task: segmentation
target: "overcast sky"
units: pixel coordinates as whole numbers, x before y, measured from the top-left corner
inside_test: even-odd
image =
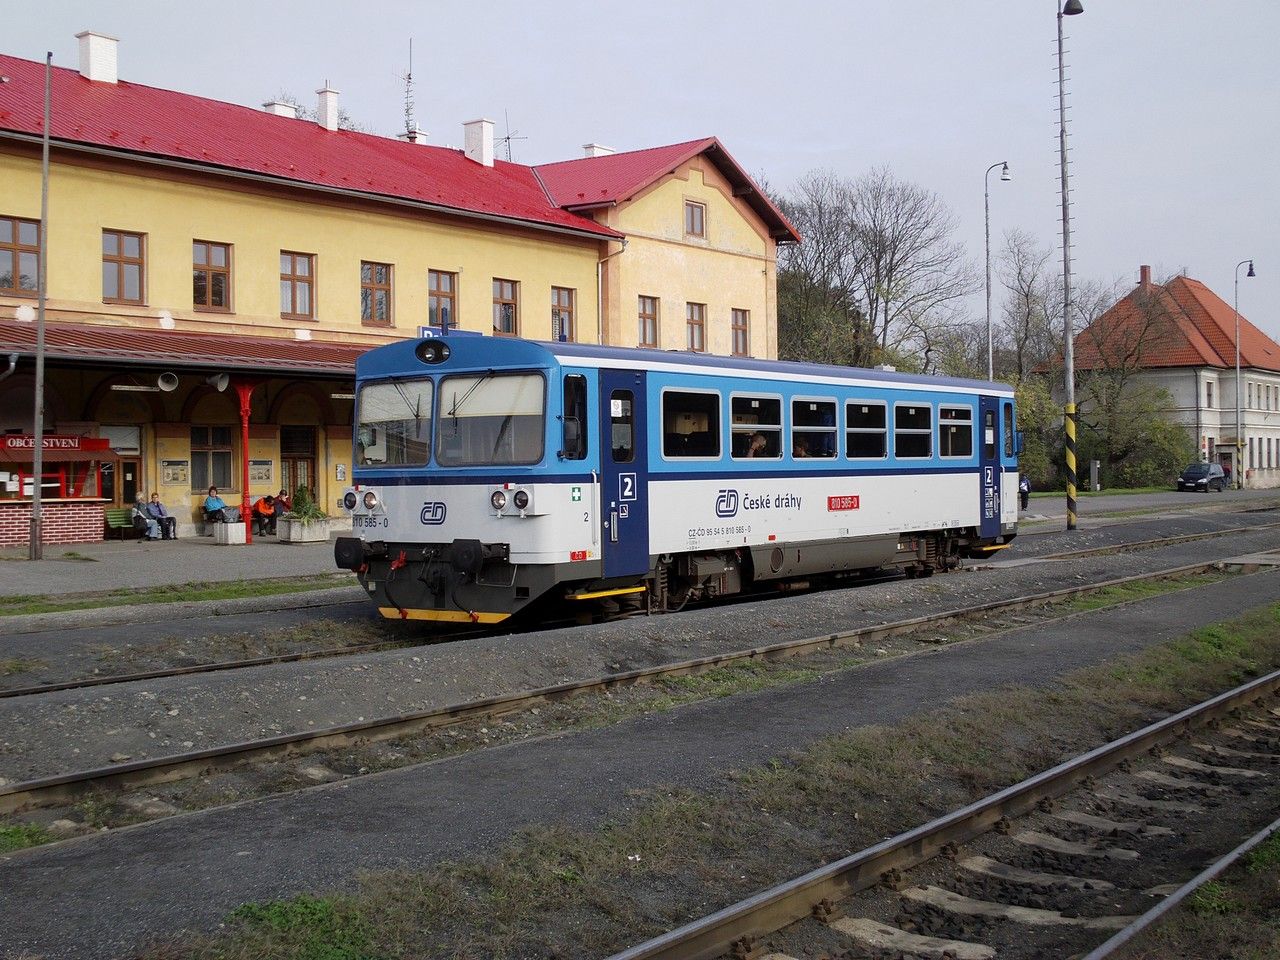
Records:
[[[1020,227],[1059,249],[1055,18],[1054,0],[795,0],[791,2],[666,0],[621,5],[592,0],[473,0],[468,3],[226,0],[215,7],[154,0],[0,0],[0,51],[36,60],[51,49],[57,65],[77,67],[76,31],[93,28],[120,38],[120,78],[257,107],[284,89],[308,104],[327,78],[356,122],[385,135],[403,130],[403,75],[413,37],[416,118],[435,144],[460,145],[462,121],[486,115],[528,139],[513,141],[513,160],[532,164],[577,156],[589,140],[626,150],[716,134],[744,167],[783,192],[808,169],[826,168],[853,176],[879,164],[941,195],[960,221],[960,237],[979,268],[983,257],[983,172],[989,164],[1008,159],[1015,181],[991,184],[993,248],[1006,228]],[[1138,264],[1150,263],[1158,277],[1185,270],[1231,302],[1234,264],[1256,257],[1258,278],[1240,281],[1240,312],[1280,340],[1280,81],[1280,3],[1267,0],[1084,0],[1085,14],[1066,19],[1075,271],[1083,279],[1136,281]]]

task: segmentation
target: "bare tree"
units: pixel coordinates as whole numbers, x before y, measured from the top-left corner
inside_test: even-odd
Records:
[[[1006,363],[996,363],[1003,375],[1010,376],[1020,383],[1037,367],[1051,362],[1060,348],[1053,318],[1060,314],[1060,291],[1052,268],[1053,250],[1049,247],[1040,247],[1034,237],[1025,231],[1014,229],[1004,233],[1004,246],[998,258],[997,275],[1006,292],[999,322],[998,339],[1011,355]]]

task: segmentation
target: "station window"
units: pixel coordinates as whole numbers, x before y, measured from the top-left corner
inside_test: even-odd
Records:
[[[853,401],[846,404],[846,456],[850,459],[884,459],[887,453],[887,418],[885,403]]]
[[[457,284],[457,275],[452,272],[436,270],[428,270],[428,324],[443,330],[457,327],[455,311]]]
[[[706,304],[689,302],[686,305],[687,327],[687,349],[693,352],[705,352],[705,328]]]
[[[518,311],[518,286],[516,281],[493,278],[493,336],[519,336]]]
[[[638,345],[642,347],[658,347],[659,298],[641,295],[638,299]]]
[[[895,404],[894,443],[895,457],[903,459],[926,459],[932,456],[931,444],[932,436],[932,407],[927,404]]]
[[[704,204],[692,201],[685,201],[685,235],[690,237],[705,238],[706,234],[705,228],[706,208]]]
[[[206,491],[211,485],[223,490],[232,489],[232,441],[233,431],[230,426],[192,426],[191,431],[191,482],[193,491]]]
[[[229,312],[231,308],[231,272],[232,264],[230,244],[194,240],[192,246],[193,272],[193,307],[198,310]]]
[[[731,450],[734,459],[780,459],[782,451],[781,397],[770,397],[733,395],[731,399]]]
[[[939,406],[939,452],[941,457],[971,457],[973,453],[973,410],[968,407]],[[986,414],[984,425],[986,453],[987,458],[994,458],[996,452],[995,437],[995,412],[990,410]]]
[[[575,293],[574,289],[552,286],[551,291],[551,331],[553,340],[559,342],[572,342],[576,340],[574,309]]]
[[[288,251],[280,251],[280,312],[282,318],[310,320],[315,318],[314,295],[315,255]]]
[[[749,316],[749,311],[735,308],[731,310],[732,355],[745,357],[750,355]]]
[[[720,454],[720,397],[718,393],[698,393],[682,391],[666,391],[662,395],[663,453],[664,458],[718,458]]]
[[[20,296],[34,296],[37,291],[39,267],[39,222],[9,217],[0,217],[0,294]]]
[[[393,268],[390,264],[362,261],[360,270],[361,292],[361,321],[363,325],[380,326],[392,326],[392,278]]]
[[[792,455],[797,458],[831,458],[836,456],[836,405],[834,400],[820,399],[795,399],[792,403]]]
[[[109,303],[142,304],[145,299],[145,238],[143,234],[103,229],[102,237],[103,301]]]

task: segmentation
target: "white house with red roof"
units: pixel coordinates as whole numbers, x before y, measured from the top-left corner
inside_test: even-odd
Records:
[[[370,347],[435,325],[495,335],[776,356],[776,244],[798,240],[795,230],[714,137],[625,154],[588,144],[586,157],[536,167],[497,159],[490,120],[463,123],[463,150],[428,144],[419,130],[390,138],[338,128],[338,92],[326,85],[317,92],[317,121],[300,118],[295,107],[274,101],[259,110],[122,80],[116,39],[88,30],[80,35],[79,69],[53,68],[48,236],[39,236],[45,64],[0,54],[0,355],[17,354],[16,372],[0,383],[0,433],[28,435],[33,431],[33,313],[41,256],[47,273],[47,432],[110,440],[110,459],[49,456],[57,474],[44,480],[62,498],[128,505],[137,491],[157,491],[176,515],[196,521],[204,489],[216,484],[229,501],[305,486],[332,504],[349,460],[353,358]],[[33,483],[18,464],[0,462],[0,501],[23,502]]]
[[[1280,346],[1243,316],[1239,316],[1239,393],[1236,376],[1236,310],[1200,281],[1180,275],[1162,284],[1152,282],[1150,266],[1142,265],[1138,286],[1074,338],[1075,362],[1078,371],[1127,368],[1146,382],[1163,388],[1173,400],[1169,414],[1185,427],[1204,459],[1221,462],[1237,476],[1242,467],[1245,486],[1264,487],[1280,486]],[[1237,398],[1239,402],[1239,431],[1237,427]]]

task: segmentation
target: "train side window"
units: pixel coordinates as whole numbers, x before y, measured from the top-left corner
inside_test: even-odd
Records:
[[[939,406],[939,452],[941,457],[967,458],[973,455],[973,408],[963,407]],[[994,457],[994,434],[989,425],[986,436],[991,440],[987,457]],[[988,425],[992,423],[993,412],[988,410],[987,417]]]
[[[712,392],[692,392],[670,390],[662,394],[663,456],[667,458],[718,458],[720,454],[720,394]]]
[[[887,420],[886,405],[882,403],[854,401],[846,403],[846,456],[850,459],[884,459],[887,454]]]
[[[1012,402],[1004,402],[1003,407],[1003,434],[1004,456],[1010,458],[1015,455],[1015,425],[1013,407]]]
[[[894,445],[895,457],[902,459],[926,459],[932,457],[932,407],[928,404],[899,403],[895,405],[894,434]]]
[[[613,463],[629,463],[633,461],[635,448],[634,397],[631,390],[614,390],[610,397],[611,448]]]
[[[782,399],[777,396],[754,396],[732,395],[731,400],[731,450],[733,459],[780,459],[782,451]]]
[[[836,457],[836,405],[833,399],[797,399],[792,401],[792,435],[793,455],[797,457],[822,458]]]
[[[563,436],[563,458],[567,460],[581,460],[586,458],[588,450],[587,432],[584,428],[587,418],[587,388],[585,376],[576,374],[564,377]]]

